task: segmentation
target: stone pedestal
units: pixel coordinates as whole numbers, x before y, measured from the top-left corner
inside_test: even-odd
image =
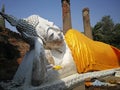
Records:
[[[84,83],[85,79],[90,78],[97,78],[104,77],[110,75],[112,75],[116,72],[114,71],[120,70],[120,68],[116,68],[118,69],[103,70],[103,71],[90,72],[81,74],[77,74],[77,73],[67,77],[60,80],[56,80],[52,82],[48,82],[44,83],[37,87],[33,87],[31,86],[27,87],[21,86],[22,87],[17,87],[9,89],[10,90],[17,90],[15,89],[20,90],[85,90],[85,88]],[[96,89],[88,89],[91,90],[98,90]],[[103,89],[98,89],[101,90]],[[120,90],[119,88],[118,90]]]
[[[80,83],[79,85],[72,89],[73,90],[85,90],[85,86],[84,82]]]

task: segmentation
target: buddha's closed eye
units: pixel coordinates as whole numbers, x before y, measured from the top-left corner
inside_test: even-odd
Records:
[[[53,33],[51,34],[50,34],[49,38],[51,41],[54,37],[54,33]]]

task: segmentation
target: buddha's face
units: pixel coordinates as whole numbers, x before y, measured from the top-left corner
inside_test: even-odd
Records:
[[[55,28],[50,28],[48,31],[47,35],[46,44],[47,48],[53,49],[58,48],[59,48],[63,45],[64,39],[63,40],[63,35],[62,31]]]

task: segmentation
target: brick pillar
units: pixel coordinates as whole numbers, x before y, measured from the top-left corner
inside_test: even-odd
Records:
[[[62,11],[63,25],[63,32],[64,34],[68,31],[67,30],[72,28],[71,19],[70,5],[70,0],[61,0],[62,6]]]
[[[6,28],[5,27],[5,20],[1,15],[0,17],[0,27]],[[5,8],[3,4],[2,7],[1,12],[5,13],[3,12],[5,12]]]
[[[84,30],[85,35],[91,39],[93,39],[91,26],[90,23],[89,10],[89,8],[84,8],[82,12],[83,16],[83,20]]]

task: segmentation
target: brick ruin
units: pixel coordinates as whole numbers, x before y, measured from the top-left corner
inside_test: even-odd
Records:
[[[71,17],[70,4],[70,0],[61,0],[62,6],[62,11],[63,25],[63,33],[65,34],[66,33],[68,29],[72,28]]]
[[[84,8],[82,12],[83,20],[84,29],[84,33],[88,38],[93,39],[91,26],[90,23],[89,10],[89,8]]]

